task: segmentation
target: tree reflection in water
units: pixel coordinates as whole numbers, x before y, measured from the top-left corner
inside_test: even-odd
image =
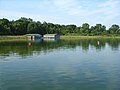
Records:
[[[81,47],[83,51],[88,51],[90,47],[94,48],[99,51],[105,48],[106,45],[110,46],[112,50],[118,50],[120,45],[120,39],[71,39],[67,40],[63,39],[65,40],[53,41],[16,41],[4,42],[0,42],[0,57],[2,58],[7,57],[11,55],[18,55],[22,57],[31,56],[34,54],[38,54],[38,55],[42,53],[47,54],[45,53],[51,52],[55,50],[66,49],[71,49],[71,50],[76,48],[77,47]]]

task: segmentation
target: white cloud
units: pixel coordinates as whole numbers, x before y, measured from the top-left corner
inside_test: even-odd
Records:
[[[111,7],[116,6],[117,3],[118,5],[119,1],[120,0],[106,0],[108,1],[101,3],[103,4],[98,5],[101,7]]]
[[[120,14],[120,6],[119,8],[120,1],[116,0],[109,0],[99,5],[100,9],[99,11],[104,14],[108,16],[113,16],[117,14]]]
[[[76,15],[80,14],[81,10],[81,7],[83,6],[80,5],[78,0],[53,0],[53,5],[58,9],[65,13],[69,14],[70,15]]]
[[[93,15],[97,15],[100,16],[100,21],[99,19],[97,20],[104,24],[108,25],[110,28],[110,24],[114,24],[115,23],[120,24],[120,9],[119,4],[120,6],[120,1],[118,0],[106,0],[106,1],[101,3],[98,5],[98,9],[94,10]]]
[[[78,25],[80,25],[82,23],[87,22],[92,25],[97,23],[101,23],[106,25],[110,25],[111,24],[116,23],[120,24],[120,0],[42,0],[37,2],[31,3],[24,9],[27,11],[21,10],[20,12],[15,9],[14,9],[10,11],[1,11],[0,9],[0,16],[3,17],[14,17],[18,18],[23,16],[25,17],[29,17],[35,19],[33,20],[46,21],[51,22],[68,24],[69,23],[74,23]],[[33,5],[34,4],[36,5]]]
[[[12,17],[17,19],[21,17],[24,17],[31,18],[37,21],[43,21],[41,22],[45,21],[50,22],[55,22],[56,20],[60,20],[59,19],[52,16],[48,16],[40,14],[36,14],[26,13],[14,11],[2,11],[1,9],[0,13],[0,17],[8,18],[8,19]]]
[[[52,0],[52,1],[56,8],[59,8],[57,9],[62,10],[60,11],[69,14],[67,15],[80,16],[87,16],[99,14],[97,15],[101,14],[99,15],[105,15],[107,17],[112,17],[110,18],[114,17],[113,18],[117,16],[118,14],[119,16],[120,10],[120,6],[119,8],[120,2],[119,0],[106,0],[101,3],[98,1],[98,2],[94,2],[94,0],[90,2],[91,1],[86,0],[86,2],[82,0]],[[91,4],[93,5],[91,8]],[[96,6],[94,6],[95,4],[96,3]],[[92,7],[92,11],[91,9]],[[87,3],[88,2],[90,3]]]
[[[68,16],[80,18],[83,20],[81,21],[87,22],[91,24],[92,22],[92,24],[96,23],[100,23],[110,25],[112,23],[118,23],[119,25],[120,17],[120,0],[107,0],[101,1],[93,0],[89,1],[91,0],[52,0],[54,5],[55,5],[56,8],[62,12],[60,13],[66,13]]]

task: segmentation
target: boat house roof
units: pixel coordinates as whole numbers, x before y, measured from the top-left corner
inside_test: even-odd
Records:
[[[41,36],[43,35],[37,34],[26,34],[26,36]]]
[[[43,36],[54,36],[58,34],[56,34],[46,34]]]

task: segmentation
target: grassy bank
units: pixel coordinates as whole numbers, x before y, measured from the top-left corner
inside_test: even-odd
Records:
[[[89,38],[94,39],[95,37],[95,39],[99,38],[97,39],[104,38],[116,38],[120,39],[120,36],[72,36],[66,35],[68,36],[61,36],[61,39],[91,39]],[[0,36],[0,41],[11,41],[18,40],[16,41],[25,40],[27,39],[25,35],[20,35],[22,36]]]
[[[119,38],[120,40],[120,36],[70,36],[66,35],[68,36],[61,36],[61,39],[82,39],[95,38]]]
[[[16,41],[22,40],[26,40],[26,36],[22,35],[23,36],[0,36],[0,41],[9,41],[18,40]]]

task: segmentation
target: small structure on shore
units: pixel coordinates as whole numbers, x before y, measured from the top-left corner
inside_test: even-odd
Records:
[[[46,34],[43,36],[44,40],[59,40],[60,39],[60,35],[58,34]]]
[[[27,38],[30,40],[42,39],[42,35],[38,34],[26,34]]]

